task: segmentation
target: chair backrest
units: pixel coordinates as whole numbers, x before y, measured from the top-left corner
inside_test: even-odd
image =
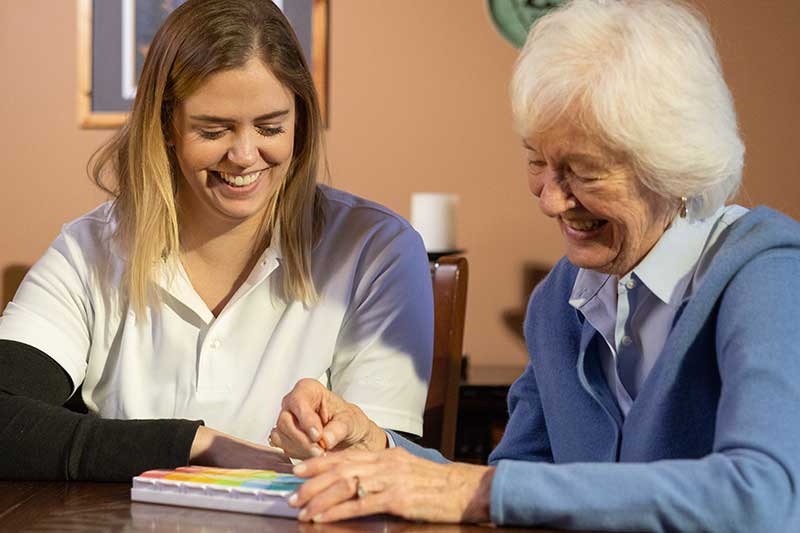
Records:
[[[468,277],[468,264],[466,258],[459,256],[446,256],[440,258],[431,264],[434,301],[434,314],[435,318],[433,363],[429,390],[425,409],[423,435],[421,441],[424,446],[438,449],[446,458],[453,459],[458,405]]]

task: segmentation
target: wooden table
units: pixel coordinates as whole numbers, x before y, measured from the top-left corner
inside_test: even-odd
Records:
[[[111,531],[189,532],[244,531],[285,532],[454,532],[487,532],[492,526],[424,524],[408,522],[387,517],[375,517],[332,524],[305,524],[290,519],[130,502],[130,484],[69,482],[20,482],[0,481],[0,531],[13,531],[61,532],[70,531],[90,532]],[[532,531],[530,530],[503,528],[502,532]]]

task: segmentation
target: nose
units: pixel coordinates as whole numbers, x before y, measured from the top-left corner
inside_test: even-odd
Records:
[[[259,157],[257,139],[253,138],[255,134],[245,131],[237,134],[234,138],[232,145],[229,147],[227,155],[229,160],[236,165],[245,168],[253,166],[257,161]]]
[[[549,217],[556,217],[577,206],[577,202],[568,185],[556,171],[547,168],[538,175],[530,178],[530,187],[532,192],[539,200],[539,206],[542,213]]]

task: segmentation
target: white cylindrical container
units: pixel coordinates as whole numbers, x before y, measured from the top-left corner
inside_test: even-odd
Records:
[[[456,233],[456,206],[458,202],[458,196],[454,194],[442,193],[413,193],[411,200],[411,224],[419,232],[423,239],[426,251],[436,253],[457,250]]]

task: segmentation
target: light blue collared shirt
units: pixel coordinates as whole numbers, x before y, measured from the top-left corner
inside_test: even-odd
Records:
[[[605,342],[597,345],[606,380],[624,416],[628,413],[642,385],[659,357],[680,306],[690,298],[702,280],[709,259],[714,255],[715,244],[722,230],[748,211],[744,207],[734,205],[722,207],[712,215],[704,219],[693,221],[677,217],[651,250],[633,270],[621,278],[581,268],[575,280],[569,302],[572,307],[576,308],[602,337]],[[582,344],[581,352],[588,347]]]

